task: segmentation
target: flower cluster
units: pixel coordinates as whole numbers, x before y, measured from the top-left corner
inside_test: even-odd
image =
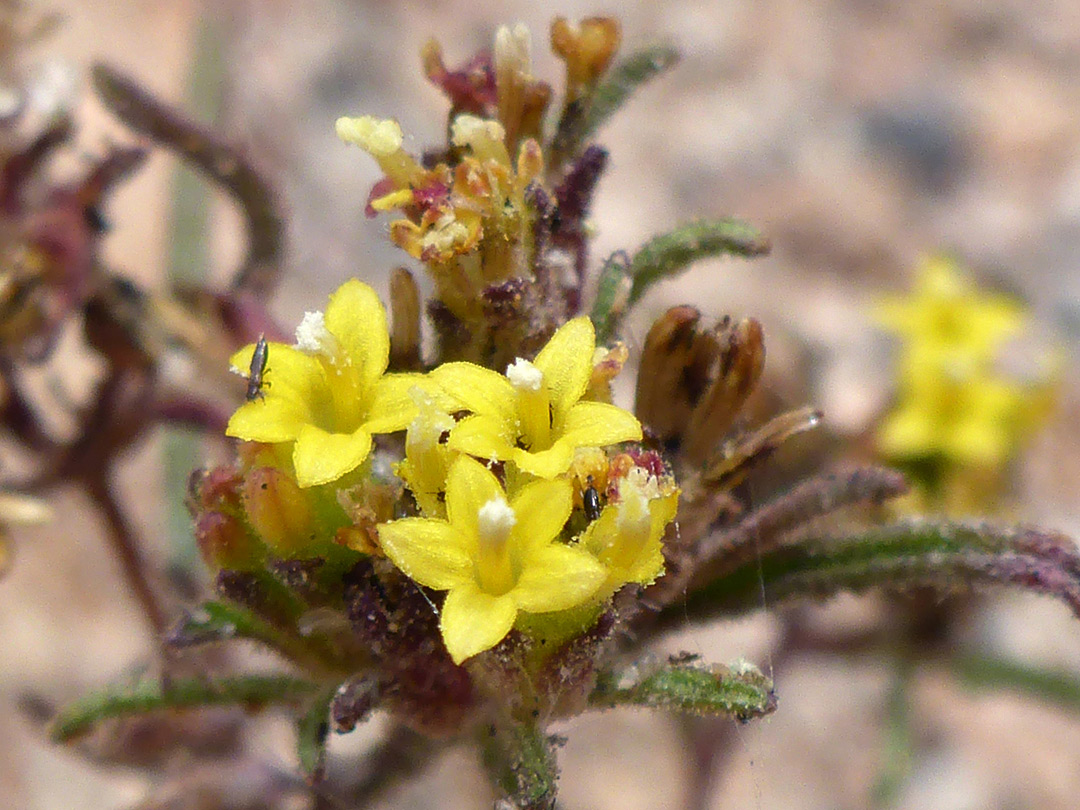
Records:
[[[625,640],[663,632],[665,606],[684,619],[681,604],[714,553],[701,539],[740,509],[731,491],[785,439],[817,424],[816,415],[803,408],[745,434],[737,429],[737,415],[759,379],[764,356],[761,325],[748,318],[698,328],[699,313],[683,307],[662,317],[643,347],[634,414],[614,403],[612,384],[630,353],[617,339],[620,321],[646,288],[703,256],[763,254],[769,244],[755,229],[733,220],[702,221],[657,237],[630,263],[606,263],[588,314],[590,202],[608,157],[591,136],[634,87],[675,62],[670,48],[648,49],[612,66],[620,31],[612,18],[591,18],[575,24],[556,18],[549,33],[552,50],[566,65],[560,115],[546,115],[556,92],[532,75],[529,33],[522,27],[499,29],[492,50],[449,69],[434,42],[423,49],[424,71],[450,100],[446,145],[410,155],[397,122],[365,116],[339,119],[336,133],[374,157],[383,173],[366,198],[365,214],[392,213],[389,237],[430,275],[434,293],[425,301],[409,268],[391,274],[388,308],[358,279],[334,291],[324,311],[305,314],[291,343],[261,338],[230,357],[235,372],[247,377],[246,396],[225,429],[238,442],[236,462],[195,475],[189,492],[198,546],[214,573],[217,599],[173,633],[179,644],[223,633],[256,639],[276,650],[318,684],[313,719],[325,710],[335,731],[348,731],[377,708],[431,739],[476,734],[504,793],[524,797],[518,807],[548,806],[555,787],[549,724],[594,707],[630,703],[750,717],[770,713],[777,705],[768,680],[754,669],[725,670],[682,658],[663,664],[639,658],[632,677],[623,678]]]
[[[898,366],[897,402],[878,430],[878,446],[883,455],[897,463],[946,468],[935,479],[963,470],[1000,473],[1017,452],[1022,440],[1044,419],[1054,395],[1046,377],[1033,381],[1019,380],[1000,370],[1002,347],[1022,330],[1026,319],[1022,305],[1006,296],[980,292],[952,261],[942,257],[929,257],[923,262],[913,295],[886,299],[879,304],[877,312],[880,321],[903,340]],[[934,488],[940,488],[944,482],[934,480]]]
[[[227,434],[261,446],[247,452],[259,461],[243,474],[246,521],[275,554],[289,555],[335,541],[358,552],[386,556],[399,571],[426,588],[448,592],[440,611],[442,637],[455,664],[497,645],[512,629],[518,614],[546,614],[594,606],[578,616],[588,627],[612,593],[628,583],[648,584],[662,573],[661,537],[676,512],[677,492],[670,475],[653,473],[626,453],[610,457],[602,448],[642,440],[641,426],[632,414],[614,405],[585,398],[594,373],[595,337],[591,321],[580,317],[563,325],[532,361],[519,358],[502,373],[466,362],[445,363],[426,373],[386,373],[389,351],[386,313],[372,290],[359,281],[348,281],[331,298],[325,313],[307,313],[296,332],[296,344],[267,343],[259,390],[232,415]],[[374,469],[373,434],[391,434],[405,432],[404,452],[394,466],[401,490],[392,509],[349,524],[345,507],[337,518],[316,518],[327,489],[369,491]],[[250,368],[257,347],[252,344],[234,356],[237,369]],[[246,544],[231,538],[214,546],[216,562],[236,563],[220,550]],[[573,475],[570,468],[585,458],[597,474]],[[225,538],[217,516],[209,521],[215,538]]]

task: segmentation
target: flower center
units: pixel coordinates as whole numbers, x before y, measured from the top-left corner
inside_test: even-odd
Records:
[[[542,371],[526,359],[517,358],[507,369],[506,376],[517,392],[517,401],[522,435],[524,443],[529,450],[536,452],[549,449],[552,445],[551,412],[549,392]]]
[[[315,358],[322,365],[326,384],[326,398],[320,402],[312,402],[316,425],[330,432],[350,433],[363,423],[368,403],[367,392],[363,391],[351,358],[336,337],[326,328],[324,314],[319,311],[305,313],[295,332],[296,346],[298,350]]]
[[[517,521],[514,511],[501,496],[497,496],[482,505],[478,513],[478,554],[476,566],[478,582],[482,590],[493,595],[502,595],[511,589],[515,583],[509,543],[512,530]]]

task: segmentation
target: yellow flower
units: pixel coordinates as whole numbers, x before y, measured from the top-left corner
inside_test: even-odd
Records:
[[[888,299],[878,307],[879,320],[902,337],[897,407],[884,420],[877,435],[881,452],[895,459],[913,459],[939,456],[950,463],[1002,469],[1015,452],[1021,439],[1046,410],[1045,386],[1029,386],[1009,379],[996,370],[997,355],[1004,341],[1023,327],[1025,316],[1022,306],[1004,296],[983,293],[949,261],[939,257],[925,260],[912,296]]]
[[[929,372],[960,377],[970,374],[974,366],[991,361],[1004,341],[1023,327],[1024,312],[1017,303],[1004,296],[981,293],[971,280],[963,276],[954,263],[942,257],[929,257],[923,263],[912,295],[885,299],[876,307],[879,322],[904,339],[905,351],[901,372],[904,382],[920,377]]]
[[[540,146],[533,138],[522,141],[514,160],[507,149],[507,133],[500,122],[462,113],[451,124],[451,143],[464,153],[452,169],[443,163],[427,170],[402,149],[402,134],[397,122],[366,117],[338,119],[336,130],[342,140],[359,146],[374,157],[386,175],[372,190],[371,212],[399,209],[408,217],[390,223],[391,241],[434,269],[441,299],[460,317],[466,317],[478,289],[505,279],[521,270],[520,254],[532,239],[533,220],[525,201],[527,188],[542,180],[544,161]],[[490,247],[482,260],[478,254],[484,243]]]
[[[405,459],[396,466],[396,473],[407,485],[425,515],[441,517],[445,515],[445,509],[438,495],[445,489],[448,470],[453,454],[442,439],[454,426],[454,420],[427,394],[414,390],[412,394],[418,408],[418,413],[406,430]]]
[[[432,377],[451,396],[472,412],[451,430],[449,448],[487,460],[511,461],[523,472],[543,478],[552,478],[568,471],[576,448],[603,446],[642,439],[640,424],[631,413],[608,403],[581,401],[591,379],[595,337],[593,326],[586,317],[569,321],[554,334],[532,363],[519,358],[508,367],[506,376],[470,363],[448,363],[432,371]]]
[[[605,506],[598,519],[591,523],[581,537],[580,544],[600,561],[607,571],[607,579],[597,594],[603,599],[626,583],[650,584],[664,572],[662,540],[667,525],[675,518],[678,504],[678,490],[668,486],[669,491],[663,491],[657,479],[636,466],[618,483],[618,502]]]
[[[0,574],[6,573],[11,561],[11,553],[8,542],[9,528],[13,526],[29,526],[42,524],[52,519],[52,510],[45,502],[31,496],[2,491],[0,491]]]
[[[371,450],[372,434],[403,430],[418,411],[408,392],[414,387],[431,387],[421,374],[384,374],[388,363],[389,341],[385,311],[372,288],[356,280],[349,280],[331,296],[325,314],[308,312],[296,332],[297,346],[269,343],[261,394],[241,406],[231,417],[226,432],[229,436],[257,442],[278,443],[293,442],[292,459],[298,484],[307,487],[337,480],[363,463]],[[236,368],[248,368],[255,347],[247,346],[231,359]]]
[[[885,455],[894,458],[915,458],[938,455],[956,463],[1001,468],[1013,456],[1021,435],[1032,421],[1027,416],[1034,402],[1032,394],[1020,386],[981,373],[963,382],[930,376],[904,390],[897,407],[882,423],[878,436],[879,447]]]
[[[571,512],[571,485],[567,480],[537,481],[524,487],[508,504],[502,487],[492,473],[475,460],[462,456],[455,461],[448,476],[446,495],[447,520],[428,518],[405,518],[379,526],[379,544],[391,561],[410,578],[431,589],[448,591],[441,613],[440,628],[447,649],[456,664],[496,645],[509,633],[519,613],[545,613],[573,608],[589,600],[606,577],[602,566],[584,550],[555,542]]]

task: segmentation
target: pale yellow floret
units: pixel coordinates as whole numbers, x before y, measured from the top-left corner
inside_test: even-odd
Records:
[[[510,166],[509,154],[505,145],[505,129],[498,121],[487,120],[468,114],[463,114],[456,117],[452,126],[452,143],[458,147],[468,147],[479,161],[493,160],[505,166]]]
[[[388,119],[381,120],[370,116],[340,117],[335,124],[335,132],[342,141],[357,145],[377,158],[391,155],[401,148],[403,143],[403,134],[399,124],[395,121]]]

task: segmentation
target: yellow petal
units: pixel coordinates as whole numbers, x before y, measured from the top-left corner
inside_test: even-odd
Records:
[[[232,416],[226,430],[226,435],[251,441],[270,442],[290,441],[297,436],[302,425],[314,421],[311,405],[327,397],[322,369],[318,361],[285,344],[269,343],[267,361],[263,374],[262,397],[243,404]],[[233,355],[232,362],[239,368],[248,369],[254,346],[249,346]]]
[[[481,507],[493,499],[504,497],[503,490],[495,476],[482,464],[467,456],[459,456],[451,467],[447,479],[446,503],[448,519],[454,527],[469,538],[476,538],[478,530],[478,515]]]
[[[385,309],[372,288],[355,279],[350,279],[331,295],[325,313],[325,324],[328,331],[339,341],[357,372],[363,391],[368,392],[387,368],[389,355],[389,339]]]
[[[664,561],[661,544],[650,544],[645,553],[640,556],[628,569],[621,573],[620,584],[630,582],[645,585],[651,584],[664,573]]]
[[[407,576],[425,586],[438,590],[447,590],[457,587],[468,580],[471,564],[461,533],[445,521],[425,518],[406,518],[378,526],[379,545],[394,564]]]
[[[356,469],[368,456],[372,442],[371,435],[363,426],[350,434],[327,432],[308,423],[300,427],[293,450],[293,461],[298,483],[303,488],[331,482]]]
[[[522,471],[540,478],[550,479],[567,472],[573,459],[575,448],[567,441],[559,440],[550,449],[534,453],[520,448],[512,448],[509,457]]]
[[[649,506],[651,522],[651,532],[658,537],[662,535],[665,528],[674,519],[678,510],[679,490],[667,495],[650,501]]]
[[[589,524],[585,531],[580,537],[579,544],[596,557],[601,557],[603,553],[612,543],[616,537],[618,509],[616,505],[610,504],[602,510],[599,518]]]
[[[244,403],[233,413],[226,427],[225,435],[250,441],[274,443],[294,440],[304,425],[311,421],[311,413],[304,406],[280,397],[267,398]]]
[[[592,402],[579,402],[567,413],[560,435],[560,440],[568,442],[574,447],[592,446],[601,447],[625,441],[639,441],[642,437],[641,425],[635,417],[624,409],[606,403]]]
[[[460,404],[455,408],[462,408],[477,414],[492,416],[504,422],[516,419],[516,394],[511,384],[504,376],[486,368],[467,362],[451,362],[440,366],[431,371],[431,376],[447,394]]]
[[[425,392],[437,387],[425,375],[413,373],[386,374],[376,382],[372,392],[364,427],[372,433],[387,433],[405,429],[417,415],[418,409],[410,393],[415,387]]]
[[[453,661],[458,664],[469,658],[494,646],[505,637],[512,627],[517,613],[516,603],[509,595],[492,596],[482,592],[472,583],[450,590],[442,608],[440,627],[445,645]]]
[[[513,532],[517,538],[523,553],[528,554],[527,550],[546,545],[560,534],[571,513],[573,501],[573,487],[567,479],[550,481],[539,481],[526,485],[514,499],[511,504],[517,520]]]
[[[607,576],[602,565],[584,550],[555,543],[533,552],[516,585],[510,594],[521,609],[527,612],[540,613],[567,609],[580,605],[594,595]]]
[[[928,412],[917,403],[910,403],[903,406],[885,419],[878,433],[878,444],[883,454],[892,457],[915,457],[933,454],[940,451],[939,433],[936,416]]]
[[[588,385],[592,372],[592,360],[595,347],[595,332],[589,317],[580,317],[567,322],[556,332],[534,360],[534,364],[543,373],[548,389],[556,425],[571,407],[581,399]]]
[[[515,449],[508,440],[504,431],[505,424],[494,417],[478,414],[464,418],[452,430],[447,444],[451,450],[475,456],[486,461],[495,460],[508,460],[513,456]]]

